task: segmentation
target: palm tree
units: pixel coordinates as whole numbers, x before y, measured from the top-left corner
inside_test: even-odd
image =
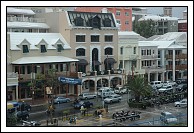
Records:
[[[151,92],[151,87],[143,76],[139,75],[136,75],[138,76],[134,76],[131,80],[130,79],[126,85],[128,89],[132,91],[135,97],[135,101],[138,102],[140,101],[140,97],[143,96],[150,96],[152,91]]]

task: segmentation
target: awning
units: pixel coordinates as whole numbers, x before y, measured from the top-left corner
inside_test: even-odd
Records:
[[[96,61],[91,62],[94,63],[92,64],[96,66],[97,65],[101,65],[101,63],[100,62],[95,60]]]
[[[62,56],[38,56],[34,57],[23,57],[17,60],[12,62],[12,64],[31,64],[46,63],[55,63],[59,62],[57,63],[64,62],[75,62],[79,61],[79,60],[66,57]]]
[[[79,65],[88,65],[88,61],[84,59],[77,59],[80,61],[76,63]]]
[[[117,61],[113,58],[107,58],[104,60],[104,64],[108,64],[106,63],[111,64],[117,63],[115,62]]]
[[[70,78],[62,77],[58,77],[58,80],[63,83],[72,84],[74,84],[81,85],[82,83],[81,79]]]

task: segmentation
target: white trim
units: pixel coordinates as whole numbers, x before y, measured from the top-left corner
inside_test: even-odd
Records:
[[[86,35],[86,33],[77,33],[74,35]]]
[[[100,34],[98,33],[91,33],[90,35],[96,36],[100,36]]]
[[[88,48],[84,46],[78,46],[74,49],[76,50],[80,48],[82,48],[86,50]]]
[[[114,36],[115,35],[110,33],[108,34],[104,34],[104,36],[112,36],[110,35]]]
[[[114,46],[110,45],[106,45],[104,48],[104,49],[109,48],[109,47],[114,49]]]

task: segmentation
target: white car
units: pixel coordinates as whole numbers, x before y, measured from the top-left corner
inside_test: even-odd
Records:
[[[173,88],[172,85],[168,85],[166,86],[162,86],[159,90],[158,88],[158,92],[173,92]]]
[[[114,94],[104,99],[104,102],[107,103],[120,102],[122,98],[123,97],[117,94]]]
[[[177,123],[178,122],[177,118],[173,115],[171,114],[173,113],[167,112],[161,112],[160,119],[160,120],[166,124],[173,123]]]
[[[187,107],[187,99],[182,99],[184,100],[178,101],[174,103],[175,107]]]

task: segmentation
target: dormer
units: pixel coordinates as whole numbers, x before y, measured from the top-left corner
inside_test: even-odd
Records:
[[[48,44],[43,38],[38,44],[37,46],[40,50],[41,53],[46,53],[47,51]]]
[[[111,20],[109,18],[105,18],[103,21],[104,27],[111,27]]]
[[[25,38],[19,45],[18,47],[22,49],[22,53],[29,53],[30,45],[30,44]]]
[[[101,22],[99,21],[101,21],[99,16],[97,15],[96,15],[92,17],[90,21],[90,23],[91,27],[95,28],[99,28],[100,30],[101,26]]]
[[[76,26],[84,26],[84,19],[81,17],[76,17],[74,20],[75,27]]]

